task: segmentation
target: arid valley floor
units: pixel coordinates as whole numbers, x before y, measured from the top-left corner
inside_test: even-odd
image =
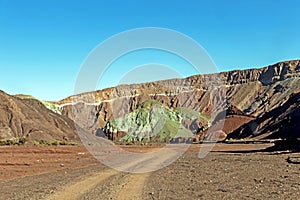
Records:
[[[299,157],[300,153],[251,151],[265,149],[270,144],[216,144],[213,150],[203,159],[198,159],[198,152],[201,145],[191,145],[188,151],[175,162],[167,167],[154,172],[143,174],[132,174],[118,171],[108,168],[92,157],[83,146],[0,146],[1,151],[0,172],[0,199],[45,199],[49,200],[54,199],[171,199],[298,199],[300,194],[300,165],[288,163],[287,158]],[[150,151],[150,147],[131,146],[123,148],[130,151]]]

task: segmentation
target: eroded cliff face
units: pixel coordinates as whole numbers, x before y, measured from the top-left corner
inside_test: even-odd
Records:
[[[294,93],[288,97],[288,100],[269,112],[266,112],[259,117],[250,121],[229,134],[228,138],[241,139],[241,138],[264,139],[280,139],[278,138],[289,140],[294,140],[300,137],[300,124],[299,120],[300,114],[300,107],[299,109],[300,101],[300,93]]]
[[[122,116],[131,112],[146,100],[156,100],[171,108],[184,107],[208,116],[213,120],[219,111],[233,106],[237,112],[228,115],[242,115],[257,118],[268,112],[281,106],[287,101],[291,95],[300,91],[300,60],[282,62],[266,67],[258,69],[238,70],[216,74],[204,75],[197,75],[182,79],[174,79],[154,82],[141,84],[123,85],[93,92],[85,93],[69,97],[57,103],[62,107],[62,114],[74,119],[81,126],[93,132],[99,128],[103,128],[108,121]]]

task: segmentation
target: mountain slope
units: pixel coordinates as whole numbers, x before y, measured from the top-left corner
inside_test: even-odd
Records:
[[[51,110],[56,113],[61,114],[61,111],[59,106],[58,106],[54,103],[53,103],[46,101],[38,99],[30,95],[18,94],[14,95],[12,95],[21,99],[32,99],[37,100],[41,102],[43,104],[50,110]]]
[[[205,136],[209,122],[182,116],[177,112],[185,113],[202,114],[207,117],[213,126],[218,128],[210,132],[214,134],[224,124],[222,138],[254,138],[258,139],[269,138],[299,138],[299,125],[298,121],[299,115],[300,73],[300,60],[294,60],[279,63],[258,69],[238,70],[216,74],[197,75],[182,79],[174,79],[140,84],[124,85],[97,91],[75,95],[58,102],[41,102],[30,96],[23,95],[11,96],[1,91],[0,96],[0,139],[8,139],[26,137],[30,140],[61,140],[65,139],[79,141],[74,123],[94,134],[98,134],[103,128],[110,133],[120,133],[111,138],[119,139],[124,137],[126,141],[135,139],[140,140],[153,130],[155,124],[159,123],[160,119],[165,119],[166,122],[162,129],[169,133],[158,139],[163,141],[168,137],[172,137],[177,129],[188,130],[204,138],[215,137],[211,135]],[[163,108],[162,113],[154,108],[148,108],[159,104]],[[130,128],[140,133],[135,136]],[[125,133],[129,133],[126,140]]]
[[[236,130],[229,134],[228,138],[242,138],[265,139],[276,139],[278,138],[292,140],[300,138],[300,120],[299,122],[300,116],[300,93],[297,93],[290,95],[287,101],[278,107],[264,114],[248,123],[247,123]]]
[[[76,134],[76,129],[73,121],[68,118],[53,112],[45,107],[42,103],[37,100],[30,98],[26,98],[22,99],[17,97],[11,96],[7,94],[0,90],[0,139],[4,140],[8,140],[16,138],[26,137],[30,141],[52,141],[57,140],[61,141],[65,140],[78,142],[80,140]]]

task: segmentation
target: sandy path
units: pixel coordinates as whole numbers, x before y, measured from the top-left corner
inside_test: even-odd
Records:
[[[145,173],[147,174],[134,174],[127,178],[126,182],[123,187],[119,192],[116,199],[121,200],[128,200],[132,199],[137,200],[144,199],[143,197],[143,193],[145,185],[149,176],[150,176],[150,173]]]
[[[60,199],[69,200],[73,200],[78,198],[83,195],[87,192],[95,187],[101,182],[118,173],[120,173],[118,171],[110,169],[111,170],[106,170],[102,172],[93,175],[87,178],[72,185],[70,185],[66,186],[63,190],[56,193],[52,196],[49,197],[45,200],[62,200]]]
[[[128,200],[129,199],[143,199],[143,194],[144,188],[151,173],[136,173],[134,174],[126,172],[119,171],[111,169],[108,169],[88,176],[82,180],[81,180],[69,185],[67,185],[60,191],[58,191],[51,196],[45,200],[58,200],[62,199],[66,200],[83,199],[93,199],[101,197],[101,198],[120,199]],[[150,167],[161,166],[162,164],[176,155],[176,150],[172,149],[164,153],[161,153],[160,156],[151,156],[151,155],[140,157],[137,159],[127,163],[124,165],[124,169],[139,170],[145,167]]]
[[[122,200],[137,199],[143,199],[142,195],[144,190],[145,183],[150,175],[150,173],[136,174],[124,174],[124,172],[120,172],[112,169],[110,169],[92,175],[78,182],[65,186],[63,190],[57,192],[51,196],[45,199],[48,200],[62,200],[60,199],[69,200],[81,199],[85,197],[84,196],[97,187],[100,187],[102,183],[109,182],[110,186],[109,191],[106,191],[106,193],[110,193],[110,196],[114,199]],[[100,194],[98,195],[104,197],[106,195]]]

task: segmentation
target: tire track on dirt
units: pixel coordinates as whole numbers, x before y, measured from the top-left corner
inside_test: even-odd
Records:
[[[143,192],[147,181],[151,174],[150,172],[146,173],[136,173],[136,174],[114,170],[115,169],[107,169],[109,170],[102,171],[87,177],[85,179],[66,186],[63,190],[56,192],[45,200],[59,200],[64,199],[64,200],[87,199],[94,199],[100,197],[104,199],[119,199],[123,200],[134,199],[143,199]],[[147,156],[141,157],[128,163],[124,165],[124,169],[125,169],[131,172],[135,172],[148,167],[152,168],[158,166],[165,166],[162,164],[177,155],[175,149],[166,153],[162,153],[159,157],[155,156]]]
[[[136,174],[131,174],[123,183],[123,187],[119,191],[114,199],[121,200],[141,200],[145,199],[143,192],[144,192],[147,181],[150,177],[151,173],[140,173]],[[153,157],[138,163],[131,167],[134,171],[135,168],[138,169],[142,166],[162,166],[162,162],[163,163],[177,155],[177,152],[173,150],[174,151],[168,151],[168,153],[162,153],[160,157]]]
[[[97,186],[98,184],[112,176],[113,176],[119,173],[118,171],[111,169],[110,169],[92,175],[83,180],[71,185],[66,186],[63,190],[59,191],[53,195],[45,199],[48,200],[74,200],[83,195],[90,190]]]
[[[150,173],[146,173],[148,174],[135,174],[131,175],[126,179],[124,184],[122,188],[116,196],[118,200],[132,200],[130,199],[136,200],[140,200],[144,199],[143,196],[144,187],[147,181],[150,176]]]

